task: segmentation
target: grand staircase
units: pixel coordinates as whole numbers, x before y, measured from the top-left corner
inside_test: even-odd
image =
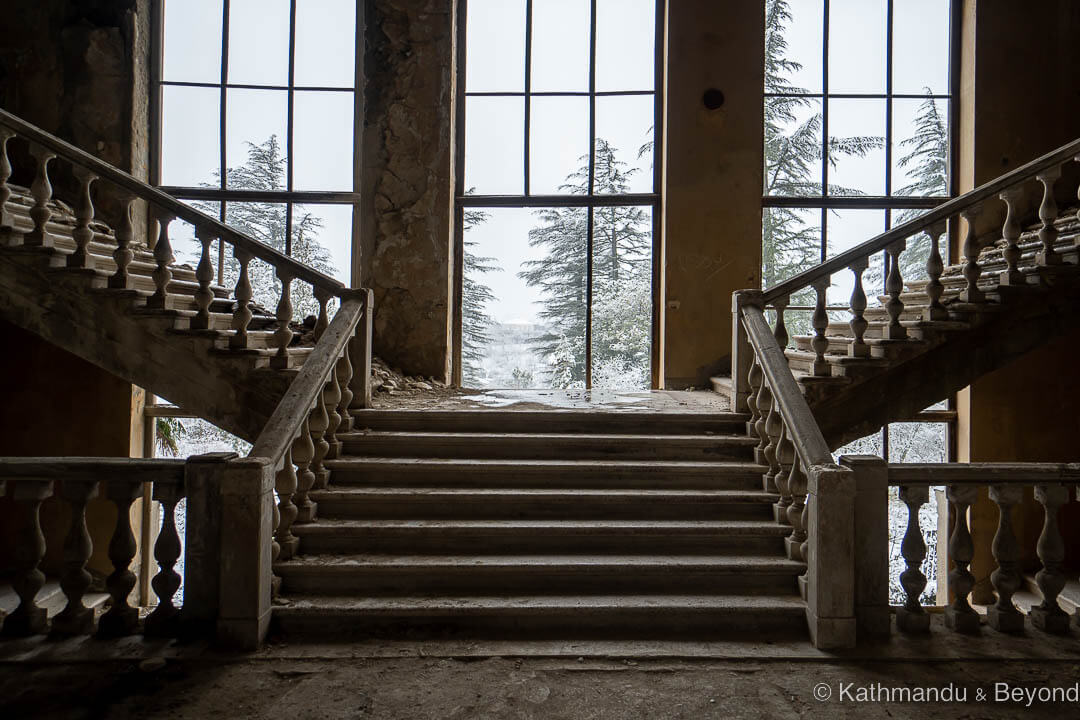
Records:
[[[796,580],[806,566],[784,557],[784,528],[773,519],[774,494],[762,490],[763,467],[754,463],[744,415],[573,411],[478,411],[439,412],[364,410],[354,415],[356,430],[343,436],[344,455],[330,463],[331,487],[310,494],[318,506],[318,520],[294,527],[302,554],[275,566],[287,602],[274,610],[281,631],[290,637],[334,637],[400,630],[440,632],[460,631],[570,638],[602,633],[609,637],[805,637],[805,620]]]

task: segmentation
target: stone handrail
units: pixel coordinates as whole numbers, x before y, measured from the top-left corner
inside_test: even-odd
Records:
[[[206,232],[220,238],[237,249],[286,272],[291,278],[303,280],[318,288],[323,288],[337,296],[346,289],[343,283],[312,268],[188,205],[73,145],[0,108],[0,134],[4,128],[52,154],[88,171],[98,178],[107,180],[130,195],[146,201],[170,218],[179,218]],[[0,145],[6,142],[8,136],[0,135]],[[0,206],[7,199],[0,196]],[[5,154],[1,146],[0,154]]]
[[[784,542],[789,559],[807,563],[806,575],[800,579],[800,590],[807,603],[807,618],[812,640],[818,648],[848,647],[855,644],[855,601],[853,549],[855,543],[853,518],[855,497],[854,472],[835,463],[824,438],[788,366],[783,351],[766,321],[760,292],[748,291],[736,294],[737,331],[745,333],[749,349],[747,380],[750,389],[747,400],[751,414],[747,429],[761,440],[755,451],[755,459],[769,468],[762,478],[765,489],[780,496],[774,508],[776,521],[793,529]]]
[[[136,578],[130,567],[138,549],[131,523],[131,507],[151,487],[151,499],[163,506],[163,526],[154,544],[154,557],[160,569],[151,582],[160,604],[146,617],[142,630],[147,635],[177,636],[179,612],[172,602],[181,580],[174,567],[181,553],[181,542],[174,519],[175,507],[186,495],[186,464],[185,460],[81,457],[0,457],[0,495],[6,491],[22,519],[14,548],[15,563],[12,583],[20,604],[3,620],[2,635],[17,637],[51,632],[56,635],[84,635],[94,632],[111,637],[135,634],[140,626],[139,610],[128,603]],[[67,600],[65,608],[50,620],[44,607],[37,605],[36,598],[46,579],[39,566],[47,548],[40,519],[41,503],[54,496],[69,506],[71,519],[63,543],[63,568],[60,585]],[[116,507],[116,518],[107,553],[114,570],[105,581],[112,605],[95,623],[95,612],[82,602],[93,581],[86,567],[94,549],[86,520],[87,503],[101,492]]]
[[[820,264],[765,290],[763,299],[767,307],[804,289],[813,287],[815,283],[889,248],[897,242],[930,230],[953,217],[960,216],[987,200],[995,198],[1012,188],[1032,179],[1049,170],[1053,170],[1080,156],[1080,139],[1077,139],[964,194],[941,204],[918,217],[897,226]]]
[[[902,633],[919,635],[931,631],[931,616],[920,602],[928,579],[921,569],[928,550],[919,518],[921,508],[930,502],[930,488],[942,485],[953,523],[947,542],[947,563],[938,562],[939,573],[950,566],[944,623],[949,630],[978,636],[983,620],[971,604],[976,582],[970,566],[975,558],[973,526],[985,521],[985,513],[976,515],[968,511],[980,501],[980,488],[987,487],[989,500],[998,507],[997,526],[989,549],[998,568],[989,575],[997,597],[987,600],[986,623],[996,631],[1013,634],[1022,633],[1028,623],[1042,631],[1061,635],[1069,633],[1070,618],[1057,601],[1068,579],[1064,568],[1065,546],[1060,525],[1060,509],[1069,502],[1074,486],[1080,485],[1080,463],[969,463],[920,464],[888,463],[876,456],[842,456],[839,461],[854,470],[863,497],[857,508],[856,535],[867,539],[855,547],[856,587],[862,592],[858,602],[859,632],[875,637],[890,634],[888,575],[881,570],[888,567],[889,486],[897,487],[897,497],[907,508],[907,522],[900,548],[905,567],[899,578],[904,596],[903,604],[895,608],[896,628]],[[1013,526],[1013,510],[1024,502],[1025,489],[1033,487],[1033,498],[1043,508],[1043,522],[1035,551],[1042,566],[1034,578],[1043,601],[1024,614],[1013,602],[1013,596],[1024,584],[1021,541]],[[986,538],[986,527],[977,531]]]

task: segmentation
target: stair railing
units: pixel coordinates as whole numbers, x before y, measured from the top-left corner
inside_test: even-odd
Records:
[[[813,376],[830,376],[831,368],[825,357],[830,344],[826,335],[830,320],[827,293],[834,275],[847,270],[853,273],[853,290],[849,305],[851,337],[847,354],[852,357],[870,357],[872,345],[864,338],[869,323],[864,316],[868,301],[863,285],[863,275],[875,254],[887,252],[889,260],[884,286],[888,324],[882,328],[881,341],[905,340],[909,335],[902,319],[905,305],[901,297],[905,286],[900,260],[909,239],[924,233],[929,236],[930,253],[925,265],[929,303],[920,316],[923,321],[949,320],[949,311],[942,299],[945,290],[941,280],[945,267],[940,245],[948,227],[962,217],[966,226],[961,247],[964,259],[963,275],[966,282],[958,298],[961,303],[986,303],[986,295],[978,285],[981,277],[980,254],[988,245],[976,233],[976,219],[992,200],[1004,202],[1006,214],[1000,236],[1004,241],[1003,255],[1007,265],[998,278],[1001,285],[1022,285],[1027,281],[1018,268],[1023,253],[1017,242],[1021,235],[1020,216],[1026,183],[1036,180],[1042,185],[1042,199],[1037,213],[1041,224],[1038,235],[1042,246],[1034,259],[1038,267],[1053,267],[1063,263],[1055,223],[1060,217],[1054,189],[1065,165],[1080,160],[1080,138],[914,218],[764,291],[761,299],[765,307],[775,311],[774,335],[782,348],[788,345],[789,335],[785,323],[785,311],[797,294],[813,291],[815,298],[811,322],[814,334],[810,344],[815,356],[811,367]],[[732,407],[745,413],[750,390],[747,380],[750,363],[749,350],[737,311],[733,320]],[[1079,239],[1065,251],[1080,251]]]
[[[316,509],[307,492],[327,486],[329,471],[323,462],[341,453],[337,433],[352,429],[351,409],[370,407],[371,347],[373,295],[370,290],[350,290],[338,281],[197,210],[6,111],[0,110],[0,236],[14,229],[14,215],[5,210],[11,196],[8,142],[16,136],[26,141],[37,165],[30,191],[34,204],[29,212],[34,227],[22,236],[24,247],[53,247],[48,228],[53,194],[49,171],[50,162],[58,157],[71,164],[81,189],[73,235],[77,248],[67,259],[68,267],[94,269],[88,244],[106,237],[90,228],[95,216],[90,187],[101,178],[118,190],[123,210],[113,223],[116,270],[107,283],[113,289],[132,290],[128,268],[134,257],[133,211],[136,200],[147,202],[160,230],[152,248],[156,266],[152,275],[156,291],[146,300],[149,309],[168,310],[173,257],[168,228],[176,218],[192,224],[203,250],[195,274],[200,286],[194,296],[198,309],[189,326],[194,330],[210,330],[214,277],[211,248],[218,239],[231,247],[239,268],[229,342],[231,349],[249,349],[252,289],[248,264],[257,259],[272,266],[281,286],[270,366],[281,370],[292,367],[298,354],[288,352],[295,336],[289,325],[293,318],[292,283],[297,280],[309,283],[319,307],[315,328],[316,342],[246,458],[220,453],[190,458],[184,471],[188,513],[185,574],[190,581],[183,613],[189,624],[214,623],[218,638],[230,646],[255,648],[267,634],[273,588],[272,562],[293,556],[298,540],[291,532],[292,523],[313,521]],[[334,298],[340,303],[331,320],[330,309]],[[15,483],[16,494],[31,485]],[[36,574],[39,557],[29,566]]]
[[[789,559],[807,563],[806,573],[800,580],[800,591],[807,604],[807,618],[812,640],[818,648],[851,647],[855,642],[856,625],[855,614],[855,480],[853,471],[837,465],[807,403],[791,373],[782,349],[766,321],[761,291],[743,291],[735,295],[736,311],[752,352],[747,380],[750,389],[746,401],[751,414],[748,431],[761,440],[755,450],[755,460],[769,467],[763,478],[764,489],[780,496],[774,508],[777,521],[793,528],[784,545]]]

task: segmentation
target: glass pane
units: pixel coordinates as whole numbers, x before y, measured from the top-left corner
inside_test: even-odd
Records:
[[[465,155],[465,178],[466,188],[480,194],[523,194],[524,99],[515,97],[468,97],[466,102]]]
[[[792,0],[787,3],[771,3],[767,6],[773,12],[766,17],[766,67],[765,90],[769,93],[797,93],[802,92],[821,93],[823,84],[823,29],[824,7],[823,0]]]
[[[652,299],[652,209],[648,207],[609,207],[594,209],[592,344],[592,383],[594,388],[609,389],[648,389],[651,385]]]
[[[289,23],[290,7],[289,0],[230,0],[229,11],[229,56],[228,79],[231,84],[250,84],[283,86],[288,84]]]
[[[167,0],[164,9],[164,32],[162,54],[162,78],[167,81],[221,83],[221,54],[222,0]]]
[[[584,194],[587,189],[589,141],[589,100],[585,97],[534,97],[531,104],[530,153],[530,191],[534,194],[563,194],[567,193]]]
[[[596,165],[594,193],[599,194],[648,193],[653,192],[653,132],[655,116],[654,96],[650,95],[606,96],[596,98]]]
[[[883,451],[882,432],[879,431],[855,440],[838,449],[833,452],[834,458],[838,458],[843,455],[875,455],[881,457],[883,456]]]
[[[893,67],[893,92],[903,94],[921,94],[928,89],[935,94],[948,94],[948,78],[950,31],[950,0],[905,0],[893,5],[893,44],[894,48]]]
[[[887,0],[830,0],[829,52],[829,93],[884,93],[886,82]]]
[[[764,194],[780,196],[818,196],[822,194],[822,107],[820,99],[791,98],[766,98],[765,103],[765,161]]]
[[[352,205],[321,205],[306,204],[292,206],[293,217],[291,252],[293,257],[318,270],[339,280],[347,285],[351,284],[351,266],[353,211]]]
[[[287,91],[230,89],[227,93],[227,123],[226,160],[228,164],[227,187],[232,188],[267,190],[285,189],[286,175]]]
[[[218,185],[220,181],[220,89],[209,88],[164,86],[162,90],[161,143],[161,183],[165,185],[186,186]]]
[[[884,147],[886,104],[885,100],[847,99],[830,99],[829,104],[829,194],[834,195],[885,195],[885,151]]]
[[[889,462],[904,463],[943,463],[948,461],[947,424],[940,423],[898,422],[889,424]]]
[[[656,0],[596,0],[597,17],[596,64],[596,89],[601,92],[626,90],[633,91],[653,90],[655,82],[655,32]]]
[[[354,94],[350,92],[296,91],[294,97],[293,166],[293,189],[301,191],[351,191],[354,185],[353,159]]]
[[[869,240],[885,231],[885,210],[838,210],[828,212],[826,218],[828,257],[832,257],[844,251]],[[883,293],[884,284],[883,271],[883,253],[875,253],[870,259],[870,267],[862,274],[864,290],[869,307],[880,304],[879,296]],[[854,273],[846,269],[832,276],[832,284],[827,291],[827,303],[848,308],[854,288]],[[844,311],[841,315],[843,321],[850,320],[850,315]]]
[[[537,210],[494,208],[481,210],[472,208],[465,211],[463,309],[463,382],[466,386],[494,388],[584,387],[585,365],[587,211],[576,207]]]
[[[948,154],[948,101],[928,98],[922,100],[906,99],[893,100],[892,194],[910,196],[947,196]]]
[[[531,82],[532,92],[588,92],[589,83],[591,28],[591,10],[589,0],[547,0],[533,4]]]
[[[300,86],[338,87],[353,88],[355,83],[355,45],[357,30],[355,14],[356,0],[320,0],[320,2],[299,2],[296,7],[295,65],[295,83]]]
[[[469,0],[468,7],[466,42],[466,91],[471,92],[524,92],[525,42],[525,0]]]
[[[764,208],[763,213],[762,261],[762,287],[771,288],[783,281],[819,264],[821,257],[821,211],[817,209],[779,208]],[[816,303],[816,296],[811,288],[798,293],[790,299],[792,305],[811,305]]]
[[[190,269],[195,270],[200,260],[202,251],[202,245],[196,238],[193,226],[177,218],[170,225],[169,230],[170,244],[173,250],[176,265],[187,265]],[[220,203],[201,201],[180,201],[215,218],[219,217]],[[211,247],[211,261],[216,273],[218,254],[218,245],[216,241]]]

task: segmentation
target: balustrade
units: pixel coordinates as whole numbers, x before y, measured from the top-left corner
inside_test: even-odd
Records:
[[[1024,627],[1024,617],[1012,602],[1012,596],[1021,588],[1022,578],[1019,568],[1020,549],[1012,524],[1012,510],[1022,499],[1022,488],[1014,485],[996,485],[990,487],[989,496],[997,505],[999,510],[999,522],[992,544],[993,555],[999,567],[991,573],[991,581],[997,593],[997,603],[988,609],[988,622],[994,629],[1004,632],[1021,632]]]
[[[200,226],[195,229],[196,238],[199,242],[201,247],[200,257],[195,273],[199,286],[194,296],[197,307],[196,315],[191,321],[191,329],[204,330],[210,328],[210,307],[215,297],[211,287],[214,277],[214,270],[211,255],[214,242],[217,238],[217,234],[207,227]],[[246,277],[246,263],[243,270]]]
[[[854,275],[854,287],[850,302],[851,319],[849,323],[852,333],[852,340],[849,346],[849,356],[854,357],[870,357],[870,347],[865,343],[864,335],[869,323],[865,320],[864,313],[867,306],[867,299],[863,287],[863,273],[869,267],[868,259],[863,258],[848,266]]]
[[[7,204],[11,196],[11,190],[7,183],[12,173],[12,168],[8,154],[8,142],[15,136],[14,132],[0,125],[0,233],[9,230],[13,227],[13,217],[7,210]]]
[[[1037,263],[1042,266],[1054,266],[1062,263],[1062,257],[1054,248],[1059,233],[1054,224],[1058,215],[1058,208],[1054,194],[1054,185],[1061,176],[1063,168],[1059,165],[1047,169],[1035,177],[1043,186],[1044,191],[1042,201],[1039,208],[1038,215],[1042,224],[1038,233],[1042,246],[1036,257]]]
[[[829,322],[827,307],[827,290],[830,285],[830,279],[826,277],[820,279],[813,284],[816,296],[815,307],[812,317],[812,325],[814,332],[814,336],[811,342],[811,347],[815,354],[812,370],[813,376],[827,376],[831,374],[830,366],[824,357],[830,345],[826,334]]]
[[[95,212],[91,195],[91,186],[98,177],[86,169],[75,166],[75,176],[80,185],[80,197],[76,210],[76,226],[72,233],[76,246],[74,251],[67,259],[67,266],[78,268],[94,268],[94,263],[87,249],[95,236],[89,225],[94,218]]]
[[[19,599],[16,609],[4,619],[3,634],[11,636],[23,636],[41,633],[45,631],[47,621],[46,610],[36,604],[36,596],[44,585],[45,577],[38,566],[45,554],[46,546],[40,523],[40,504],[53,494],[52,481],[29,478],[20,478],[15,481],[12,496],[20,512],[22,523],[15,548],[14,569],[11,584]]]
[[[85,569],[92,553],[92,541],[86,525],[86,507],[89,500],[97,496],[100,482],[95,479],[68,478],[59,483],[59,496],[68,503],[71,509],[71,521],[63,547],[64,570],[60,585],[67,599],[66,607],[52,620],[52,629],[54,633],[65,635],[90,634],[93,628],[93,611],[83,604],[83,599],[92,582],[92,575]]]
[[[900,267],[900,255],[906,248],[906,240],[899,240],[888,247],[889,269],[885,284],[885,289],[889,298],[885,304],[885,308],[889,318],[889,323],[882,328],[882,338],[892,340],[903,340],[908,338],[907,330],[901,323],[901,319],[904,308],[904,304],[900,298],[904,285]]]
[[[132,529],[130,516],[131,506],[143,492],[143,483],[138,479],[125,478],[119,479],[113,478],[106,481],[106,496],[115,505],[117,516],[114,531],[108,547],[108,555],[114,571],[106,579],[106,587],[110,596],[111,607],[102,617],[99,623],[99,633],[106,636],[117,636],[133,634],[138,623],[138,609],[129,605],[129,596],[135,585],[136,578],[130,567],[137,549],[136,541]]]
[[[949,554],[955,566],[949,574],[949,586],[953,595],[953,601],[946,609],[945,616],[946,626],[957,631],[970,633],[978,630],[980,622],[978,615],[969,603],[969,597],[976,581],[970,570],[970,564],[974,557],[974,545],[970,531],[968,513],[970,508],[977,501],[978,490],[976,486],[964,485],[952,485],[947,488],[947,497],[952,507],[954,518],[954,528],[949,540],[948,548]]]
[[[31,144],[30,152],[37,162],[37,168],[30,190],[34,203],[29,212],[33,225],[32,230],[23,236],[23,245],[30,247],[52,247],[52,241],[47,230],[47,224],[53,215],[49,205],[52,199],[52,186],[50,182],[48,170],[49,163],[56,157],[55,153],[37,144]]]
[[[943,221],[932,226],[927,230],[930,240],[930,252],[926,264],[928,279],[926,287],[926,292],[929,302],[922,318],[927,321],[949,320],[948,312],[941,301],[944,291],[944,287],[940,279],[944,271],[944,265],[940,249],[941,237],[946,233],[947,223]]]
[[[920,602],[921,595],[927,584],[927,579],[921,568],[927,549],[920,526],[919,515],[921,507],[929,501],[929,488],[925,485],[912,485],[899,487],[899,498],[907,507],[908,519],[904,537],[901,544],[901,551],[906,567],[899,577],[905,594],[905,604],[897,609],[896,620],[898,628],[903,632],[914,633],[929,631],[930,619]]]

